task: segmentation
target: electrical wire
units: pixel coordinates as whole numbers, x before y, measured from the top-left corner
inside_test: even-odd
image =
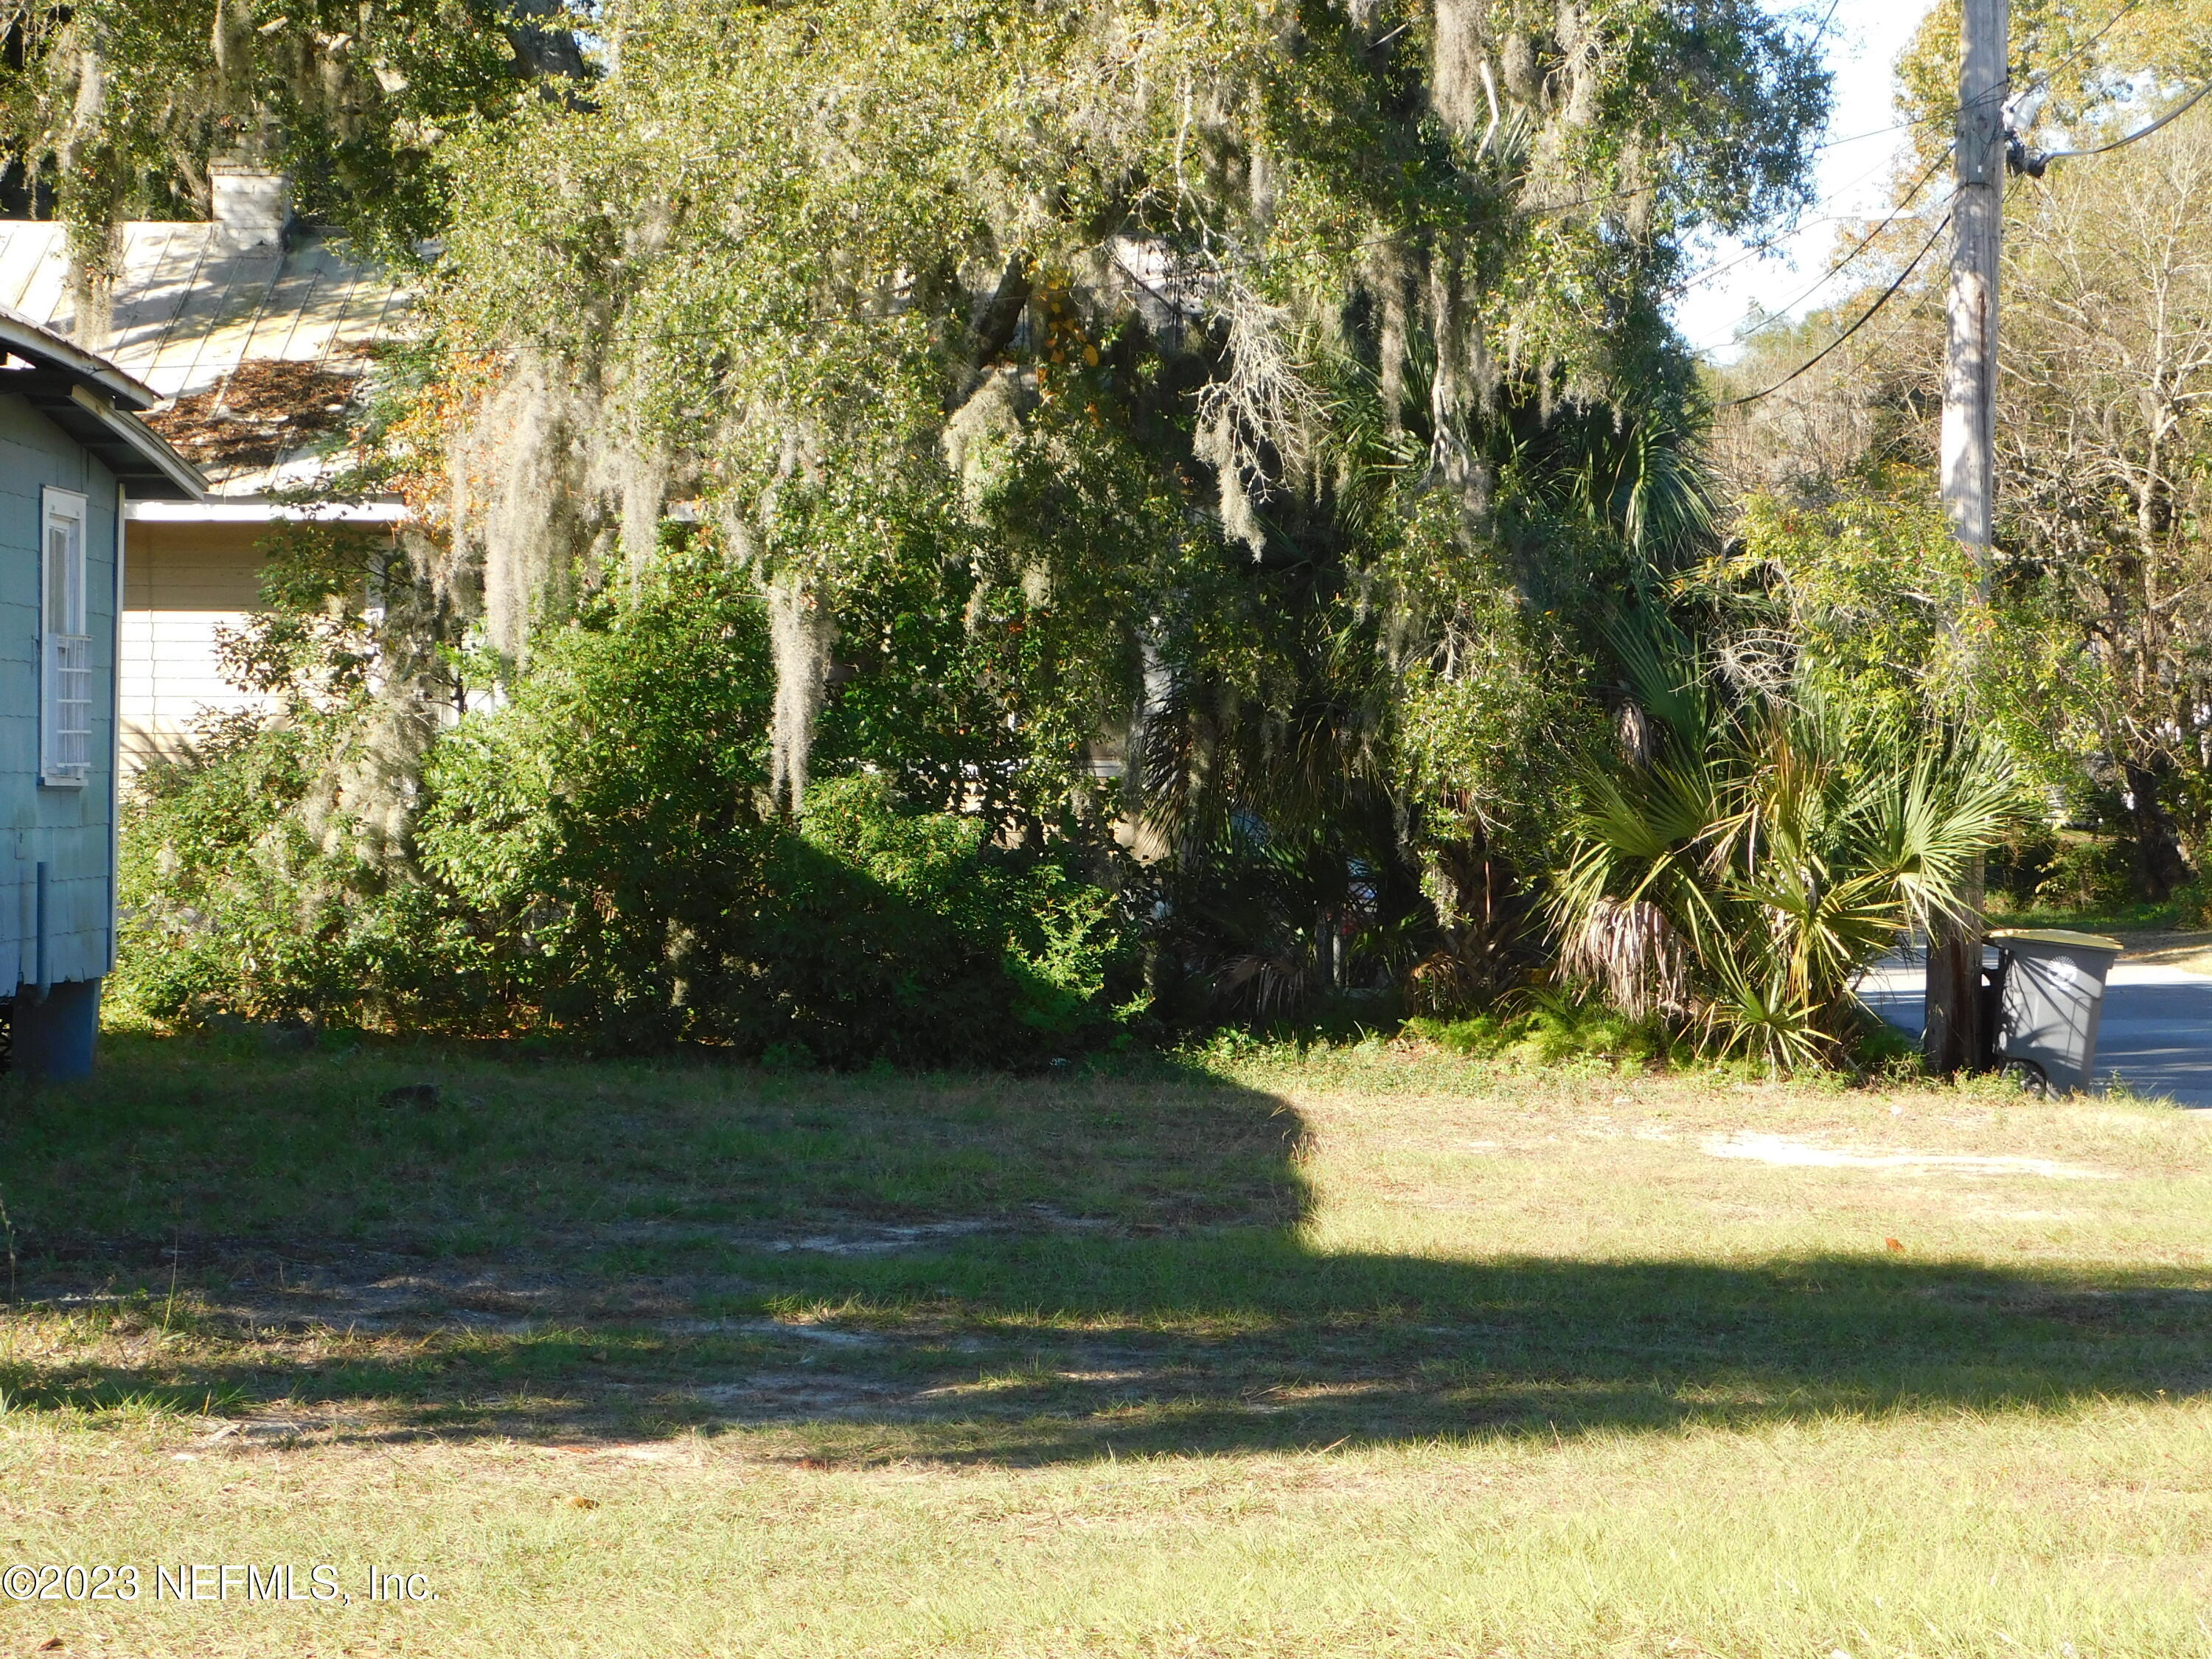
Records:
[[[1760,257],[1766,252],[1816,226],[1863,222],[1871,216],[1866,212],[1820,216],[1774,232],[1753,242],[1742,245],[1742,252],[1733,259],[1668,285],[1662,292],[1670,295],[1682,294],[1716,280]],[[1892,164],[1887,158],[1827,193],[1838,197],[1846,196]],[[1926,183],[1925,176],[1912,187],[1916,191]]]
[[[1789,312],[1826,286],[1852,263],[1881,233],[1898,219],[1949,158],[1948,149],[1939,155],[1905,192],[1901,204],[1850,253],[1834,263],[1812,288],[1754,328],[1715,344],[1739,343],[1785,319]],[[1746,246],[1744,252],[1722,265],[1668,286],[1663,292],[1671,295],[1683,294],[1728,274],[1808,228],[1801,225],[1771,234]],[[1954,103],[1928,115],[1838,139],[1827,140],[1814,147],[1815,150],[1823,150],[1893,133],[1907,131],[1954,118],[1963,106]],[[1840,188],[1838,194],[1849,191],[1889,165],[1885,160]],[[1825,216],[1810,222],[1814,224],[1844,222],[1865,217],[1861,215]],[[2107,21],[2106,29],[2142,0],[2129,0],[2119,13]],[[1698,346],[1698,350],[1713,349]]]
[[[1938,156],[1907,189],[1902,203],[1865,234],[1850,252],[1833,264],[1815,283],[1754,326],[1732,336],[1727,343],[1740,343],[1788,319],[1789,313],[1821,290],[1867,252],[1875,240],[1911,210],[1916,197],[1949,158],[1948,154]],[[1948,213],[1944,223],[1950,222]]]
[[[1777,232],[1746,246],[1739,256],[1722,264],[1700,270],[1698,274],[1668,285],[1660,292],[1669,296],[1680,295],[1723,277],[1771,252],[1782,243],[1819,226],[1849,223],[1863,219],[1864,215],[1826,215],[1795,224],[1786,230]]]
[[[2085,149],[2040,153],[2037,158],[2040,162],[2090,157],[2108,154],[2125,147],[2151,135],[2178,118],[2212,92],[2212,81],[2194,92],[2182,103],[2148,125],[2102,145]]]
[[[1953,214],[1947,213],[1923,246],[1863,314],[1831,343],[1778,380],[1756,392],[1723,401],[1715,407],[1720,409],[1731,408],[1762,400],[1802,376],[1846,343],[1880,312],[1897,293],[1952,222]]]
[[[1948,213],[1936,232],[1865,315],[1834,343],[1765,390],[1720,405],[1729,407],[1764,398],[1802,374],[1838,348],[1881,309],[1901,286],[1951,221]],[[2039,163],[2108,154],[2151,135],[2184,114],[2212,91],[2209,82],[2179,106],[2150,125],[2106,144],[2088,149],[2050,153],[2038,157]],[[1820,282],[1754,328],[1731,337],[1730,344],[1742,342],[1787,319],[1790,313],[1847,268],[1901,212],[1894,211],[1849,254],[1832,266]],[[2143,0],[2126,0],[2101,27],[2040,73],[2045,81],[2098,45],[2112,29],[2142,4]],[[1955,115],[1964,105],[1954,105],[1948,112],[1901,124],[1881,131],[1903,131]],[[1908,204],[1948,157],[1948,153],[1940,156],[1905,194]],[[1711,275],[1717,276],[1744,262],[1740,258]],[[1881,136],[1881,131],[1860,137]],[[1840,143],[1856,141],[1849,139],[1832,142]]]
[[[1815,151],[1843,147],[1869,139],[1908,131],[1950,118],[1956,114],[1956,106],[1951,106],[1941,112],[1839,138],[1826,140],[1813,147]]]
[[[2084,52],[2096,46],[2112,29],[2142,4],[2143,0],[2126,0],[2103,25],[2086,40],[2079,43],[2042,73],[2046,79],[2066,67]]]

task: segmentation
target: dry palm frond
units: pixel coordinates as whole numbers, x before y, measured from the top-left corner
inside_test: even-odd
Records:
[[[1560,953],[1560,968],[1571,978],[1595,988],[1624,1014],[1638,1020],[1657,1013],[1680,1013],[1690,1005],[1687,954],[1679,933],[1659,907],[1645,900],[1623,902],[1601,896],[1585,908],[1567,932]]]
[[[1315,952],[1310,948],[1273,952],[1255,952],[1235,957],[1225,963],[1213,978],[1212,991],[1224,1006],[1244,1008],[1253,1018],[1263,1023],[1284,1017],[1310,1000],[1326,978]]]

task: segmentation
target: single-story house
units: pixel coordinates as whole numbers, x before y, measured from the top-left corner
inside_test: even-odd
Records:
[[[378,527],[397,525],[406,511],[395,498],[304,509],[286,501],[327,479],[374,346],[395,337],[412,301],[410,289],[387,270],[345,256],[331,236],[294,221],[283,175],[236,164],[212,169],[214,216],[209,222],[135,222],[122,227],[110,325],[102,339],[82,338],[67,294],[64,227],[50,221],[0,220],[0,303],[95,350],[152,390],[161,402],[149,422],[208,478],[204,501],[133,500],[129,508],[122,654],[122,766],[126,778],[153,757],[179,750],[205,714],[252,709],[258,699],[224,681],[218,666],[218,630],[238,628],[258,603],[262,543],[275,520],[302,514]]]
[[[101,981],[114,963],[120,600],[127,576],[121,532],[131,507],[143,503],[198,501],[205,488],[197,471],[138,417],[159,401],[148,386],[48,329],[0,309],[0,1031],[10,1069],[51,1076],[78,1075],[90,1069]]]

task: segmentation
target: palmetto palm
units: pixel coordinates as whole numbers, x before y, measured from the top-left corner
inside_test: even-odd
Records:
[[[1975,856],[2002,837],[2015,811],[2016,789],[2002,756],[1957,732],[1840,710],[1802,682],[1778,692],[1724,697],[1710,669],[1679,638],[1625,640],[1621,649],[1642,707],[1656,720],[1651,754],[1586,776],[1573,851],[1553,900],[1565,972],[1637,1014],[1660,1013],[1684,1027],[1708,1050],[1793,1068],[1831,1060],[1859,1015],[1850,988],[1856,975],[1909,931],[1963,911]]]

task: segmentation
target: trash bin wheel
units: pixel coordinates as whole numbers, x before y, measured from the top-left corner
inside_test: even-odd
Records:
[[[1999,1066],[1999,1074],[2017,1082],[2023,1093],[2039,1097],[2047,1097],[2051,1091],[2047,1073],[2038,1061],[2024,1058],[2005,1058]]]

